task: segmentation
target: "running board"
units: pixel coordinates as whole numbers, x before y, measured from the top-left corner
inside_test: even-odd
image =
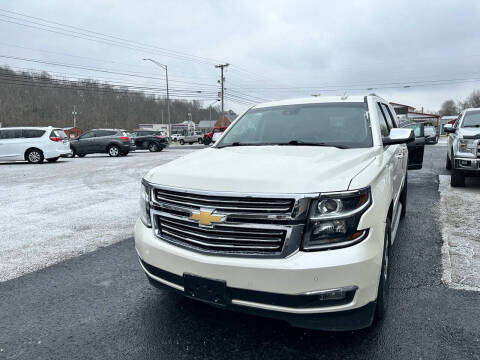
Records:
[[[393,223],[394,227],[392,229],[392,233],[391,244],[393,244],[395,240],[398,228],[399,225],[401,212],[403,207],[401,202],[399,201],[397,208],[397,210],[394,222]]]

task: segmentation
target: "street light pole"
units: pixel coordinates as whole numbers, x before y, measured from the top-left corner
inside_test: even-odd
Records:
[[[147,61],[149,61],[160,67],[164,69],[166,74],[166,85],[167,105],[167,115],[168,127],[168,131],[169,137],[171,134],[171,124],[170,109],[169,92],[168,73],[168,69],[167,65],[159,63],[158,61],[149,58],[145,58],[142,60]]]

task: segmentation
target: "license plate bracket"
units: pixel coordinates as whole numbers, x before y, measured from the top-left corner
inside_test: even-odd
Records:
[[[183,277],[184,281],[184,289],[186,296],[219,306],[226,306],[229,301],[227,293],[226,281],[205,278],[190,274],[184,273]]]

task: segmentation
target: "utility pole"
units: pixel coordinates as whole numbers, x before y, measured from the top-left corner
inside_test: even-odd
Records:
[[[77,106],[73,105],[73,109],[72,113],[73,117],[73,126],[75,129],[76,125],[76,116],[77,114],[76,107]]]
[[[168,130],[168,134],[170,137],[171,133],[171,126],[170,109],[169,92],[168,73],[168,69],[167,65],[159,63],[158,61],[152,59],[146,58],[142,59],[145,61],[149,61],[164,69],[166,74],[166,86],[167,106],[167,112]]]
[[[215,68],[220,68],[221,72],[221,78],[219,82],[221,85],[221,109],[222,123],[224,120],[224,80],[225,82],[224,73],[224,68],[230,66],[228,65],[230,64],[227,63],[223,64],[215,65]]]

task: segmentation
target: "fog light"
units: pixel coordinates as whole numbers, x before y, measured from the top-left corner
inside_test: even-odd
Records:
[[[305,294],[314,296],[312,295],[318,296],[318,299],[322,301],[344,300],[348,297],[351,301],[354,295],[357,288],[356,286],[349,286],[345,287],[333,289],[314,291]]]
[[[460,160],[460,165],[465,166],[471,166],[471,161],[469,160]]]

